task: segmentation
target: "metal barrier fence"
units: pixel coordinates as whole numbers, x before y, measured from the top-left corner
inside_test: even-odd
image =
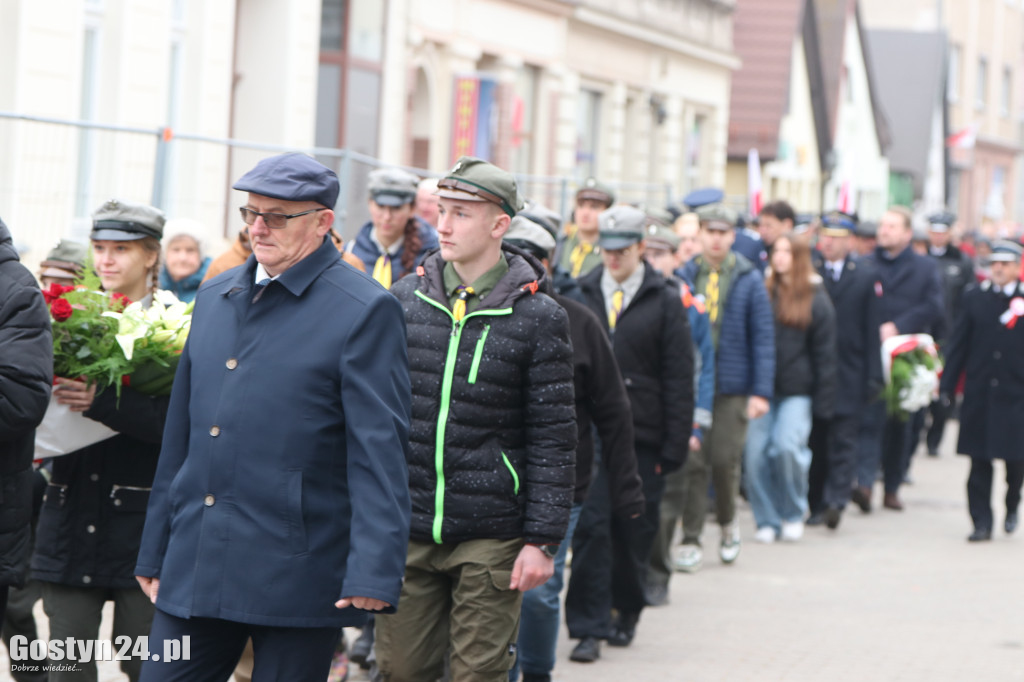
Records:
[[[106,200],[114,197],[150,203],[163,209],[170,218],[185,218],[202,227],[200,236],[215,251],[241,227],[236,210],[239,200],[230,185],[262,157],[289,151],[310,153],[337,172],[343,189],[336,208],[336,229],[349,240],[369,218],[367,206],[367,173],[377,167],[394,165],[347,149],[296,147],[176,132],[165,128],[136,127],[0,112],[0,189],[0,214],[12,229],[17,245],[27,249],[27,262],[37,263],[61,237],[86,241],[91,213]],[[578,182],[564,177],[516,175],[523,196],[554,209],[569,219]],[[608,183],[616,190],[618,201],[662,207],[676,199],[669,183]],[[422,177],[438,177],[445,169],[404,168]]]

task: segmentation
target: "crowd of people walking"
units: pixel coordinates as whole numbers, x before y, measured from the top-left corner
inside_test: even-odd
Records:
[[[32,606],[41,597],[53,639],[97,639],[104,603],[115,602],[114,636],[192,641],[188,660],[128,659],[120,663],[129,680],[344,680],[353,662],[383,681],[551,680],[563,605],[575,664],[598,664],[602,646],[627,647],[641,634],[642,611],[666,604],[674,575],[698,573],[708,558],[734,565],[743,553],[737,499],[749,501],[757,543],[800,542],[808,525],[839,532],[848,506],[904,512],[900,491],[923,433],[927,454],[935,455],[949,416],[961,419],[958,451],[973,458],[967,489],[974,543],[993,539],[993,459],[1006,461],[1005,534],[1016,530],[1024,467],[1024,426],[1012,413],[1024,404],[1022,247],[1010,239],[987,244],[958,232],[956,215],[931,215],[924,239],[909,210],[891,206],[875,225],[841,212],[805,217],[780,198],[746,218],[727,207],[719,190],[700,190],[665,208],[618,203],[614,187],[591,178],[580,185],[571,217],[523,197],[512,173],[467,156],[439,179],[423,179],[397,168],[378,168],[368,176],[369,221],[346,243],[334,228],[338,177],[309,156],[288,154],[263,159],[233,185],[245,196],[237,238],[226,253],[210,259],[196,235],[167,227],[163,213],[150,206],[111,200],[95,211],[89,245],[61,242],[41,265],[39,281],[71,282],[91,265],[105,289],[148,306],[159,288],[196,305],[170,397],[148,396],[124,385],[117,396],[73,377],[53,377],[49,316],[35,280],[18,262],[7,226],[0,224],[0,585],[10,585],[2,635],[36,637]],[[927,334],[936,340],[947,365],[933,404],[910,415],[886,410],[881,344],[905,334]],[[52,460],[33,463],[33,429],[43,419],[51,393],[56,402],[112,429],[114,436]],[[13,672],[16,681],[96,680],[94,663],[73,672]],[[343,627],[361,627],[359,639],[346,643]]]

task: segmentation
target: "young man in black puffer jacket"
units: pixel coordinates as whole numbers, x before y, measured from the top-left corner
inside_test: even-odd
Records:
[[[20,264],[7,226],[0,219],[0,357],[0,620],[5,609],[9,585],[23,585],[27,554],[31,551],[30,537],[32,513],[34,430],[41,421],[49,403],[53,369],[50,315],[33,275]]]
[[[452,680],[505,681],[514,659],[522,593],[545,582],[553,574],[553,557],[567,528],[573,496],[576,425],[574,416],[573,361],[566,312],[541,291],[546,276],[539,264],[500,242],[521,203],[513,175],[479,159],[462,157],[448,176],[440,180],[439,250],[428,254],[416,272],[391,287],[405,311],[412,392],[409,474],[413,513],[405,579],[397,614],[376,617],[376,658],[384,681],[436,679],[442,675],[444,654],[450,649]]]

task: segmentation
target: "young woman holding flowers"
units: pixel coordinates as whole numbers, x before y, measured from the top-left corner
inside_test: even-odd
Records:
[[[835,313],[821,279],[813,269],[808,245],[789,235],[783,235],[773,245],[766,282],[773,306],[775,319],[776,357],[775,394],[767,414],[750,422],[744,455],[746,488],[757,525],[756,540],[770,544],[779,536],[788,541],[798,541],[803,535],[803,519],[807,512],[808,475],[811,459],[808,443],[813,416],[828,418],[832,414],[837,372]]]
[[[54,394],[57,401],[117,432],[114,436],[55,459],[39,521],[35,551],[32,562],[33,577],[43,581],[44,608],[50,619],[50,639],[97,639],[104,602],[115,601],[114,636],[137,637],[148,634],[154,608],[137,583],[133,575],[149,494],[155,472],[169,398],[145,395],[128,386],[97,391],[96,386],[70,377],[57,377]],[[110,200],[95,213],[91,237],[93,265],[106,292],[150,305],[159,273],[160,238],[164,223],[163,213],[151,207]],[[51,681],[95,679],[95,663],[78,663],[79,672],[51,672]],[[120,664],[130,680],[137,680],[142,661],[136,654]]]

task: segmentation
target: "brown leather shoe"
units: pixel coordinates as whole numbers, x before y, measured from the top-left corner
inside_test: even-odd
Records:
[[[885,493],[883,502],[883,506],[887,509],[902,511],[904,508],[903,504],[896,493]]]
[[[851,496],[851,500],[860,508],[863,513],[871,513],[871,489],[866,487],[855,487],[852,491]]]

